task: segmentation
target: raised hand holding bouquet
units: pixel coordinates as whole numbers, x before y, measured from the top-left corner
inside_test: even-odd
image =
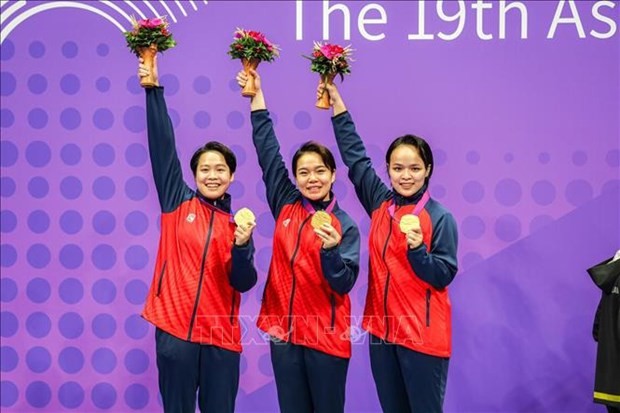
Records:
[[[250,69],[256,70],[261,61],[265,61],[270,62],[279,56],[279,48],[268,40],[261,32],[238,29],[234,32],[234,40],[230,47],[228,54],[234,59],[241,59],[244,71],[248,76],[248,80],[242,91],[242,95],[246,97],[254,97],[256,93],[254,82],[254,78],[249,74]]]
[[[152,87],[156,86],[156,81],[153,77],[154,69],[154,59],[157,52],[162,52],[175,46],[176,43],[168,29],[169,24],[164,15],[160,18],[151,19],[137,20],[132,15],[132,30],[124,33],[129,48],[136,56],[140,57],[145,61],[143,62],[149,69],[149,75],[141,78],[140,83],[142,87]]]
[[[344,78],[344,74],[350,74],[350,66],[352,50],[350,46],[343,47],[338,45],[318,42],[314,42],[313,52],[311,57],[306,56],[311,62],[311,71],[319,73],[320,77],[320,82],[326,84],[332,84],[336,75],[340,75],[342,81]],[[327,90],[323,88],[323,92],[317,101],[316,107],[322,109],[330,109],[329,98],[329,94]]]

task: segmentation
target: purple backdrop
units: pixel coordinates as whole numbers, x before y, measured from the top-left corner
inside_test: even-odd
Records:
[[[278,410],[268,350],[254,326],[270,256],[273,225],[251,142],[247,100],[242,98],[233,79],[241,64],[225,55],[235,27],[260,30],[283,49],[279,61],[261,66],[267,97],[287,161],[301,142],[315,138],[336,149],[328,113],[313,108],[317,78],[303,57],[328,29],[329,41],[354,46],[356,62],[341,89],[377,168],[385,175],[381,160],[390,140],[405,133],[417,133],[432,142],[436,161],[431,194],[452,210],[460,226],[459,273],[451,288],[454,324],[453,350],[445,406],[447,412],[598,412],[603,408],[592,404],[595,345],[589,332],[599,295],[584,269],[612,255],[620,247],[619,38],[619,3],[607,1],[515,1],[503,20],[500,2],[336,1],[199,1],[71,2],[2,1],[1,68],[1,409],[7,412],[160,411],[152,327],[138,317],[151,279],[158,238],[159,213],[146,148],[144,95],[136,79],[136,60],[126,48],[120,29],[129,27],[128,15],[168,15],[178,46],[160,57],[160,72],[177,135],[179,153],[190,183],[189,156],[206,139],[219,139],[232,146],[239,159],[237,179],[230,189],[237,208],[248,205],[258,214],[256,263],[260,271],[259,285],[243,297],[242,312],[247,334],[237,406],[239,412],[269,412]],[[357,336],[348,377],[347,412],[380,411],[369,366],[366,336]],[[367,284],[366,241],[369,224],[342,169],[334,189],[342,205],[358,222],[363,235],[362,272],[351,295],[354,317],[361,316]]]

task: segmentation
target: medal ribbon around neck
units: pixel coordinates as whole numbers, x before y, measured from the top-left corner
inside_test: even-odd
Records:
[[[311,203],[304,198],[302,203],[303,203],[305,209],[310,213],[311,219],[311,225],[315,230],[319,228],[325,224],[331,224],[332,220],[330,213],[333,209],[335,205],[335,196],[328,205],[325,210],[316,210]]]
[[[422,196],[420,200],[416,205],[414,209],[411,214],[417,216],[422,210],[423,209],[430,198],[430,196],[427,191],[425,191]],[[392,199],[390,204],[388,208],[388,211],[391,217],[394,218],[395,212],[395,206],[394,199]]]
[[[306,198],[302,198],[302,203],[304,207],[311,215],[318,211],[316,211],[316,210],[310,202]],[[325,212],[329,214],[331,213],[335,206],[336,200],[335,195],[325,209]]]

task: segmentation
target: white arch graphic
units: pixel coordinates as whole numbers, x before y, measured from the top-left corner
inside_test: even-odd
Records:
[[[126,13],[121,8],[114,4],[114,2],[105,0],[99,0],[101,3],[113,9],[126,19],[131,22],[131,16]]]
[[[176,3],[178,7],[181,11],[185,18],[186,16],[187,18],[187,14],[185,10],[179,0],[175,0],[175,4]]]
[[[0,24],[4,23],[6,19],[7,19],[18,10],[27,4],[25,0],[20,0],[10,6],[0,14]],[[0,5],[0,7],[2,7],[9,1],[3,1]]]
[[[33,16],[48,10],[62,8],[75,8],[88,11],[98,15],[104,18],[110,22],[122,32],[129,30],[125,26],[109,13],[89,4],[78,1],[54,1],[37,5],[20,13],[15,13],[27,5],[27,0],[19,0],[15,2],[11,2],[7,0],[0,0],[0,5],[3,9],[0,18],[0,23],[3,26],[0,31],[0,44],[2,44],[12,31],[21,23]],[[131,19],[130,15],[117,5],[115,1],[103,0],[99,0],[98,3],[112,9],[125,20],[131,23]],[[124,3],[128,5],[140,18],[146,19],[147,15],[131,0],[124,0]],[[177,22],[176,17],[166,2],[162,0],[158,2],[163,6],[173,22]],[[155,17],[163,17],[148,0],[143,0],[143,3],[148,7]],[[187,17],[187,13],[179,0],[174,0],[174,3],[185,17]],[[197,12],[197,7],[194,0],[187,0],[193,9]],[[6,24],[5,23],[12,15],[16,16]],[[208,4],[208,0],[203,0],[204,5]]]
[[[160,1],[160,2],[167,12],[175,24],[177,21],[177,20],[174,14],[170,8],[168,6],[165,1],[161,0]]]
[[[133,1],[125,0],[125,4],[126,2],[142,19],[146,19],[146,15],[136,6],[135,5]]]
[[[149,1],[145,0],[142,1],[146,4],[146,5],[152,12],[156,17],[161,17],[161,16],[157,10],[151,5]]]
[[[17,16],[4,27],[0,32],[0,44],[2,44],[8,35],[21,23],[31,17],[37,14],[51,9],[64,8],[74,8],[86,10],[101,16],[116,26],[121,32],[125,32],[126,28],[114,18],[105,12],[89,5],[76,2],[64,1],[60,1],[52,3],[47,3],[36,6],[31,9],[25,11]]]

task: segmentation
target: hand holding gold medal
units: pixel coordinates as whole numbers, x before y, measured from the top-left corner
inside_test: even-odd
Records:
[[[238,210],[234,216],[234,221],[236,225],[244,228],[248,228],[252,224],[255,222],[256,218],[252,211],[248,208],[242,208]]]
[[[237,227],[235,231],[235,244],[239,246],[244,245],[248,243],[252,233],[253,229],[256,225],[256,220],[255,216],[251,210],[247,208],[242,208],[238,210],[234,216],[234,222],[236,223]]]
[[[311,225],[314,229],[314,231],[323,243],[323,249],[329,249],[335,247],[340,243],[341,237],[337,230],[331,226],[332,219],[330,214],[324,211],[316,211],[313,215],[311,221]]]
[[[316,211],[312,216],[311,222],[312,228],[316,229],[320,228],[323,224],[331,224],[332,220],[330,215],[327,212],[323,211]]]
[[[419,230],[421,229],[420,225],[420,221],[418,216],[411,214],[407,214],[402,216],[399,223],[399,227],[401,231],[405,234],[412,230]]]
[[[423,237],[421,229],[420,221],[418,216],[411,214],[402,215],[399,225],[400,230],[406,235],[407,244],[410,249],[414,249],[421,245],[423,241]]]

